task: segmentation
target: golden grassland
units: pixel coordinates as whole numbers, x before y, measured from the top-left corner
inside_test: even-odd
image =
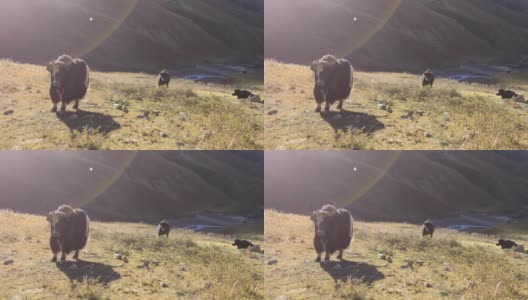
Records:
[[[16,63],[8,60],[0,60],[0,71],[4,74],[0,82],[0,149],[116,149],[147,150],[176,149],[263,149],[264,130],[263,125],[263,104],[247,101],[240,101],[231,95],[233,88],[238,87],[248,88],[258,95],[263,89],[262,81],[252,75],[247,78],[234,78],[234,86],[191,82],[173,78],[169,88],[157,88],[155,76],[141,73],[110,73],[92,72],[90,88],[86,97],[80,104],[80,110],[77,114],[70,103],[66,113],[51,113],[52,102],[49,97],[49,75],[43,66]],[[11,114],[3,114],[12,110]]]
[[[459,299],[528,299],[528,287],[526,269],[528,265],[528,254],[501,250],[495,245],[497,237],[492,235],[461,233],[438,228],[433,238],[421,238],[419,225],[396,223],[377,223],[355,222],[354,238],[350,247],[344,254],[344,261],[340,264],[335,253],[331,258],[331,262],[318,264],[314,261],[316,256],[313,246],[313,225],[308,216],[282,213],[268,209],[265,213],[265,246],[266,250],[265,281],[266,299]],[[527,243],[528,235],[509,235],[520,244]],[[268,264],[272,260],[278,260],[275,264]]]
[[[313,74],[308,66],[287,64],[271,60],[265,60],[265,87],[266,111],[264,125],[266,129],[265,140],[266,149],[354,149],[358,150],[387,149],[429,150],[434,149],[526,149],[528,145],[528,104],[511,101],[504,101],[495,95],[499,87],[513,88],[518,94],[528,94],[528,74],[520,73],[496,76],[493,84],[462,83],[440,78],[436,80],[433,88],[421,88],[419,76],[405,73],[371,73],[356,71],[354,75],[354,87],[350,97],[344,104],[344,110],[339,112],[334,104],[330,113],[314,113],[316,105],[313,95]],[[379,107],[384,104],[385,110]]]
[[[169,238],[159,238],[155,236],[156,231],[154,226],[144,224],[91,222],[91,236],[86,249],[80,253],[81,262],[76,263],[69,255],[67,263],[50,263],[52,254],[49,247],[49,226],[44,216],[29,215],[0,210],[0,268],[1,280],[0,299],[88,299],[92,300],[107,299],[263,299],[263,254],[237,250],[232,244],[232,237],[223,235],[195,233],[181,230],[172,230]],[[260,244],[263,239],[262,235],[246,234],[241,236]],[[2,264],[10,260],[14,261],[10,264]],[[122,255],[121,259],[116,258],[116,254]]]

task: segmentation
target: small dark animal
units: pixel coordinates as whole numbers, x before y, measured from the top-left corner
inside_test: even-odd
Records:
[[[51,76],[50,93],[50,97],[53,103],[52,112],[57,112],[57,103],[62,101],[61,111],[66,111],[66,105],[73,101],[75,101],[73,108],[78,109],[80,100],[85,97],[89,85],[90,69],[84,60],[80,59],[72,59],[72,57],[68,55],[61,55],[55,60],[48,63],[47,69]]]
[[[171,78],[171,77],[168,71],[166,70],[162,70],[159,74],[157,78],[158,86],[161,86],[166,85],[167,89],[168,88]]]
[[[57,261],[57,253],[62,251],[61,261],[66,261],[66,255],[73,251],[75,251],[73,258],[77,260],[79,259],[79,251],[85,247],[89,237],[89,223],[90,221],[86,213],[81,209],[74,209],[67,205],[62,205],[55,211],[53,211],[48,214],[47,219],[51,226],[50,246],[53,253],[52,263]]]
[[[502,99],[511,99],[518,96],[514,91],[502,89],[499,89],[496,95],[499,96],[501,96]]]
[[[432,237],[435,229],[433,224],[431,220],[426,220],[422,226],[421,227],[422,237],[429,235]]]
[[[348,248],[351,242],[353,235],[353,219],[349,211],[345,209],[337,209],[331,205],[324,205],[321,209],[313,212],[311,219],[315,224],[314,247],[317,253],[316,262],[320,262],[322,252],[326,252],[325,261],[329,261],[331,256],[335,251],[339,251],[337,258],[342,259],[344,249]]]
[[[238,249],[246,249],[250,247],[255,246],[249,241],[245,240],[235,239],[233,244],[231,245],[236,246],[237,246]]]
[[[247,99],[253,96],[255,96],[249,91],[245,90],[235,89],[233,94],[231,95],[233,96],[237,96],[237,99]]]
[[[425,71],[421,77],[422,87],[429,85],[430,85],[431,89],[433,86],[433,82],[434,84],[435,79],[434,75],[432,71],[428,69],[428,70]]]
[[[171,228],[171,227],[168,221],[164,219],[161,221],[160,222],[158,226],[157,225],[158,236],[166,235],[168,238]]]
[[[509,240],[499,239],[496,245],[499,246],[501,246],[501,249],[510,249],[514,247],[519,246],[513,241]]]
[[[325,111],[329,111],[331,106],[334,102],[339,101],[337,108],[342,110],[343,102],[346,98],[348,98],[351,92],[353,84],[353,75],[354,69],[348,60],[344,59],[337,59],[332,55],[324,55],[321,59],[314,61],[309,68],[314,72],[315,79],[314,90],[314,95],[317,105],[315,112],[321,112],[321,104],[326,101]]]

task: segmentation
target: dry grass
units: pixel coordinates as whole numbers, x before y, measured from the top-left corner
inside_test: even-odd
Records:
[[[265,63],[265,91],[266,105],[265,126],[266,130],[265,141],[266,149],[395,149],[423,150],[438,149],[526,149],[528,145],[528,135],[526,130],[528,121],[528,105],[499,99],[495,94],[499,86],[510,86],[514,83],[517,93],[528,93],[527,76],[504,76],[498,79],[497,85],[469,84],[437,79],[434,88],[420,88],[419,77],[411,74],[355,72],[355,83],[350,99],[344,102],[344,111],[338,112],[335,104],[330,113],[320,115],[314,112],[316,105],[313,95],[313,75],[307,66],[284,64],[268,59]],[[385,109],[380,109],[377,104],[384,104],[392,109],[392,113]],[[414,112],[412,118],[401,118],[407,115],[408,111]]]
[[[17,63],[6,60],[0,60],[0,71],[5,74],[0,81],[0,134],[4,137],[0,143],[0,149],[129,149],[133,150],[176,149],[263,149],[263,105],[247,101],[240,101],[231,96],[233,86],[198,83],[181,80],[173,80],[169,88],[156,88],[154,76],[138,73],[108,73],[92,72],[91,83],[87,96],[80,104],[81,111],[75,114],[71,104],[66,113],[55,114],[50,112],[52,104],[49,98],[49,76],[44,67]],[[249,86],[258,94],[262,89],[262,85],[257,82],[244,82],[245,86]],[[2,113],[8,110],[15,110],[10,116]]]
[[[419,226],[399,223],[375,223],[355,222],[355,236],[350,248],[344,254],[344,262],[336,270],[338,263],[335,253],[330,263],[314,263],[316,254],[313,248],[313,225],[308,216],[286,214],[268,210],[265,214],[265,234],[266,260],[277,259],[278,263],[265,266],[266,292],[265,299],[321,299],[325,298],[352,299],[526,299],[528,295],[527,277],[524,271],[528,265],[528,256],[524,254],[506,252],[495,246],[496,237],[491,235],[459,233],[441,229],[436,231],[433,239],[419,237]],[[525,244],[527,239],[523,238],[518,241]],[[378,254],[383,254],[387,257],[383,260]]]
[[[0,272],[2,276],[2,288],[0,292],[0,299],[201,299],[263,299],[263,255],[236,250],[231,244],[231,237],[212,234],[201,234],[178,230],[174,230],[168,239],[154,237],[155,227],[143,224],[109,223],[92,222],[92,233],[87,248],[80,253],[81,262],[77,263],[78,269],[72,269],[73,262],[70,254],[68,262],[55,264],[50,262],[51,254],[48,243],[49,227],[44,217],[14,213],[9,211],[0,211],[0,242],[2,246],[0,250],[0,262],[11,259],[15,262],[9,265],[0,264]],[[114,253],[118,253],[128,258],[128,263],[114,257]],[[262,240],[262,235],[250,237],[258,243]],[[145,267],[144,261],[150,261],[149,267]]]

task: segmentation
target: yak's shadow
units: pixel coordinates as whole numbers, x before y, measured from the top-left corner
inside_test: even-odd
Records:
[[[61,270],[69,279],[72,284],[75,281],[91,280],[105,285],[111,282],[121,278],[120,274],[114,270],[112,266],[107,265],[100,263],[79,260],[75,262],[67,261],[69,262],[57,262],[56,264],[59,270]]]
[[[59,120],[63,122],[70,130],[72,132],[75,130],[79,131],[88,130],[94,130],[105,135],[122,127],[120,124],[114,120],[112,116],[100,113],[79,110],[75,112],[71,111],[61,112],[57,112],[56,114]]]
[[[369,134],[374,133],[374,132],[385,128],[385,125],[376,118],[378,117],[367,114],[358,112],[354,112],[345,110],[337,111],[321,112],[320,114],[323,120],[324,120],[333,128],[336,133],[339,130],[346,132],[352,129],[357,129],[364,133]]]
[[[372,284],[374,282],[385,278],[384,274],[379,271],[375,266],[364,263],[347,261],[347,260],[340,261],[320,262],[321,268],[327,272],[334,280],[335,282],[340,281],[346,282],[350,280],[357,280],[364,283],[368,284]]]

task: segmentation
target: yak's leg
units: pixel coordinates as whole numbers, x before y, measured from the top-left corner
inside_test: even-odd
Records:
[[[330,254],[327,252],[326,251],[325,260],[327,263],[330,259]]]
[[[53,253],[53,257],[51,261],[52,262],[57,262],[57,253]]]
[[[331,111],[330,110],[330,103],[328,102],[326,102],[325,108],[325,112]]]
[[[76,250],[74,254],[73,259],[78,260],[79,258],[79,250]]]
[[[61,111],[64,112],[66,109],[66,104],[63,100],[61,107]]]
[[[315,111],[316,112],[321,112],[321,103],[317,103],[317,107]]]
[[[340,100],[338,106],[336,107],[340,110],[344,109],[342,108],[343,106],[343,100]]]
[[[53,105],[51,112],[57,112],[57,102],[54,102]]]
[[[337,257],[338,259],[342,260],[343,258],[342,259],[343,254],[343,250],[339,250],[339,253]]]
[[[317,262],[321,262],[321,253],[317,253],[317,257],[315,261]]]
[[[61,259],[61,261],[65,261],[66,259],[66,253],[62,252]]]
[[[79,100],[75,100],[75,103],[73,107],[74,109],[78,110],[79,104]]]

